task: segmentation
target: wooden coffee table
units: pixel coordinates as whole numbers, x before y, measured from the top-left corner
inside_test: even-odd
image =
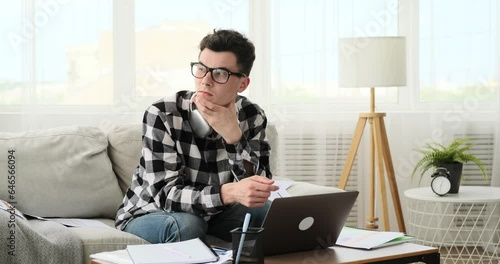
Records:
[[[265,257],[265,264],[278,264],[309,263],[327,264],[336,263],[382,263],[386,264],[395,263],[402,263],[423,262],[429,264],[435,264],[440,263],[440,255],[438,249],[436,248],[410,243],[405,243],[376,249],[368,250],[357,249],[335,246],[326,249],[322,249]]]
[[[326,249],[322,249],[300,252],[265,257],[265,264],[275,264],[312,263],[323,264],[344,263],[348,264],[361,263],[380,263],[389,264],[402,263],[423,262],[429,264],[436,264],[440,263],[440,257],[438,249],[436,248],[410,243],[401,244],[370,250],[355,249],[336,246]],[[93,259],[92,264],[103,264]]]

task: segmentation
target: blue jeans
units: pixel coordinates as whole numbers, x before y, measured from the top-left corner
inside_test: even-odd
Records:
[[[251,216],[250,227],[261,227],[271,203],[269,200],[263,207],[253,208],[249,208],[239,204],[234,205],[220,213],[214,216],[207,222],[201,217],[189,213],[179,212],[170,212],[160,211],[146,214],[130,221],[125,228],[125,231],[136,235],[152,243],[164,243],[181,241],[199,237],[203,239],[208,234],[215,236],[227,241],[231,241],[231,230],[242,226],[245,214],[250,212]]]

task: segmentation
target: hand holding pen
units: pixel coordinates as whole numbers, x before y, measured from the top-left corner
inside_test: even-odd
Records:
[[[235,182],[223,184],[221,187],[221,194],[222,202],[226,205],[236,203],[240,203],[240,204],[250,208],[260,207],[264,206],[271,194],[271,192],[278,190],[280,188],[276,185],[274,185],[274,180],[269,179],[265,177],[256,175],[240,179],[235,175]]]

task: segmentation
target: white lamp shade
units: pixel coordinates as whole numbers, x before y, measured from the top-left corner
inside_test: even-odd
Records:
[[[352,88],[365,87],[381,87],[406,86],[406,44],[405,37],[360,37],[358,38],[343,38],[339,40],[339,83],[340,87],[348,87]]]

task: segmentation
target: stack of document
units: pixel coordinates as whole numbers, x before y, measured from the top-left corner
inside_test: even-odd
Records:
[[[141,264],[180,263],[204,263],[217,261],[219,258],[217,254],[199,238],[179,242],[158,244],[136,245],[131,245],[127,246],[127,250],[134,264]]]
[[[90,255],[91,259],[103,264],[134,264],[127,250],[125,248],[124,250],[120,250],[105,252],[96,253]],[[210,264],[218,264],[227,263],[231,261],[232,257],[232,250],[228,250],[217,248],[213,248],[215,252],[219,255],[219,260],[216,262],[210,262]],[[169,263],[169,260],[162,260],[162,263]]]
[[[408,236],[401,232],[396,232],[382,231],[370,230],[348,227],[344,227],[342,231],[337,240],[336,245],[355,248],[368,249],[373,249],[393,245],[402,243],[410,241],[415,238]]]

